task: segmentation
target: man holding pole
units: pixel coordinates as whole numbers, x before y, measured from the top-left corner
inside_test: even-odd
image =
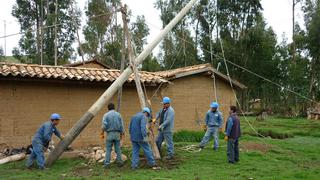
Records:
[[[156,142],[159,152],[161,152],[161,147],[164,140],[167,144],[167,154],[168,152],[166,159],[171,160],[169,159],[173,159],[174,155],[174,150],[173,135],[174,121],[174,117],[175,113],[173,108],[171,106],[171,99],[168,97],[164,97],[162,102],[163,106],[163,108],[158,112],[156,116],[156,120],[159,120],[159,126],[158,130],[159,130]]]
[[[139,164],[139,153],[141,147],[147,159],[148,164],[154,169],[158,169],[150,146],[148,142],[147,127],[148,118],[150,117],[151,113],[150,109],[148,107],[144,107],[143,110],[132,117],[129,127],[130,138],[132,143],[132,166],[131,164],[132,169],[137,169]]]
[[[31,168],[33,164],[34,159],[36,159],[39,167],[42,171],[45,167],[45,163],[44,152],[48,146],[53,134],[55,134],[58,138],[62,140],[64,137],[59,131],[56,127],[60,122],[61,116],[56,113],[52,113],[50,117],[50,121],[45,122],[37,131],[32,140],[32,151],[26,163],[27,168]]]

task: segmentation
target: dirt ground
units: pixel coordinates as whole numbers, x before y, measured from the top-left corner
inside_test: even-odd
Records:
[[[251,142],[247,142],[245,143],[241,143],[240,148],[241,149],[243,150],[241,151],[259,151],[263,153],[269,152],[268,151],[272,148],[271,145],[263,144],[262,144]]]

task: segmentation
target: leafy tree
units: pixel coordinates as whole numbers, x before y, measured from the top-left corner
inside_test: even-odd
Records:
[[[55,1],[47,0],[16,0],[16,4],[13,6],[12,15],[17,18],[20,24],[20,29],[24,34],[19,41],[19,45],[23,54],[26,54],[27,58],[31,60],[32,63],[40,63],[41,41],[41,37],[43,37],[43,56],[44,64],[54,64],[54,33],[55,19],[57,18],[57,30],[58,58],[59,64],[66,63],[71,56],[74,50],[73,51],[72,45],[75,39],[75,33],[76,27],[72,20],[72,19],[76,19],[76,22],[80,22],[79,17],[79,12],[77,13],[78,17],[73,17],[74,14],[70,14],[70,6],[73,0],[58,1],[57,17],[55,14]]]
[[[5,57],[4,56],[4,52],[2,46],[0,46],[0,60],[2,61]]]
[[[12,53],[13,57],[19,60],[20,62],[22,58],[22,55],[19,48],[18,47],[14,47],[12,51]]]
[[[305,2],[304,11],[305,15],[306,37],[306,49],[308,54],[307,54],[311,61],[310,64],[310,76],[309,91],[312,98],[319,101],[320,97],[319,93],[320,91],[319,85],[320,75],[320,35],[319,37],[320,31],[320,1],[318,0],[306,0]]]

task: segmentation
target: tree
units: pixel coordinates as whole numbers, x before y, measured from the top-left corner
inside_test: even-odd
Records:
[[[312,98],[319,101],[320,97],[319,92],[320,92],[318,83],[320,79],[320,35],[319,37],[320,31],[320,1],[318,0],[306,0],[305,2],[304,11],[305,15],[304,20],[305,18],[306,34],[306,49],[308,54],[307,54],[311,61],[310,64],[310,70],[309,68],[310,75],[309,92]]]
[[[167,37],[165,37],[162,44],[161,43],[161,48],[162,62],[165,68],[168,69],[186,66],[201,63],[198,58],[197,53],[197,47],[193,44],[195,44],[194,39],[191,34],[192,34],[190,30],[191,24],[192,19],[189,17],[193,14],[189,13],[183,20],[181,20]],[[185,6],[188,1],[186,0],[181,0],[177,1],[173,0],[156,0],[155,7],[161,11],[160,19],[162,20],[163,27],[167,25],[174,16],[179,12],[181,8]]]
[[[22,58],[22,55],[19,48],[18,47],[14,47],[12,51],[12,53],[13,57],[19,60],[20,62]]]
[[[0,61],[1,61],[5,58],[4,55],[3,47],[1,45],[0,48]]]
[[[22,53],[26,55],[29,60],[30,58],[32,63],[40,63],[41,48],[43,51],[43,63],[53,65],[54,63],[54,32],[56,15],[55,14],[55,1],[49,0],[16,0],[16,4],[13,6],[12,15],[17,18],[20,24],[20,28],[21,32],[24,32],[19,42]],[[79,17],[72,17],[70,10],[70,6],[73,0],[65,0],[63,1],[58,1],[57,26],[57,32],[58,56],[59,64],[66,63],[74,51],[72,45],[75,39],[75,31],[77,27],[72,23],[72,18],[76,18],[79,23]],[[43,48],[40,47],[43,42]]]

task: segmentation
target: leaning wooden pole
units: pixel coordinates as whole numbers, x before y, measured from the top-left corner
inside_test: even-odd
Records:
[[[125,5],[122,12],[123,21],[124,33],[126,38],[127,44],[127,52],[129,61],[134,74],[135,83],[139,99],[140,103],[141,111],[145,106],[146,108],[146,101],[143,90],[141,85],[139,72],[136,64],[134,61],[134,59],[133,50],[131,42],[131,36],[128,27],[127,12],[126,5]]]
[[[127,67],[124,71],[111,85],[99,98],[68,132],[63,140],[59,142],[55,149],[49,155],[46,161],[46,166],[50,166],[56,160],[60,157],[63,152],[74,140],[90,122],[108,101],[110,101],[117,91],[126,82],[129,77],[133,72],[131,67]],[[159,43],[169,32],[190,10],[197,0],[191,0],[177,15],[159,34],[134,61],[137,65],[142,63],[143,61],[152,51]]]

